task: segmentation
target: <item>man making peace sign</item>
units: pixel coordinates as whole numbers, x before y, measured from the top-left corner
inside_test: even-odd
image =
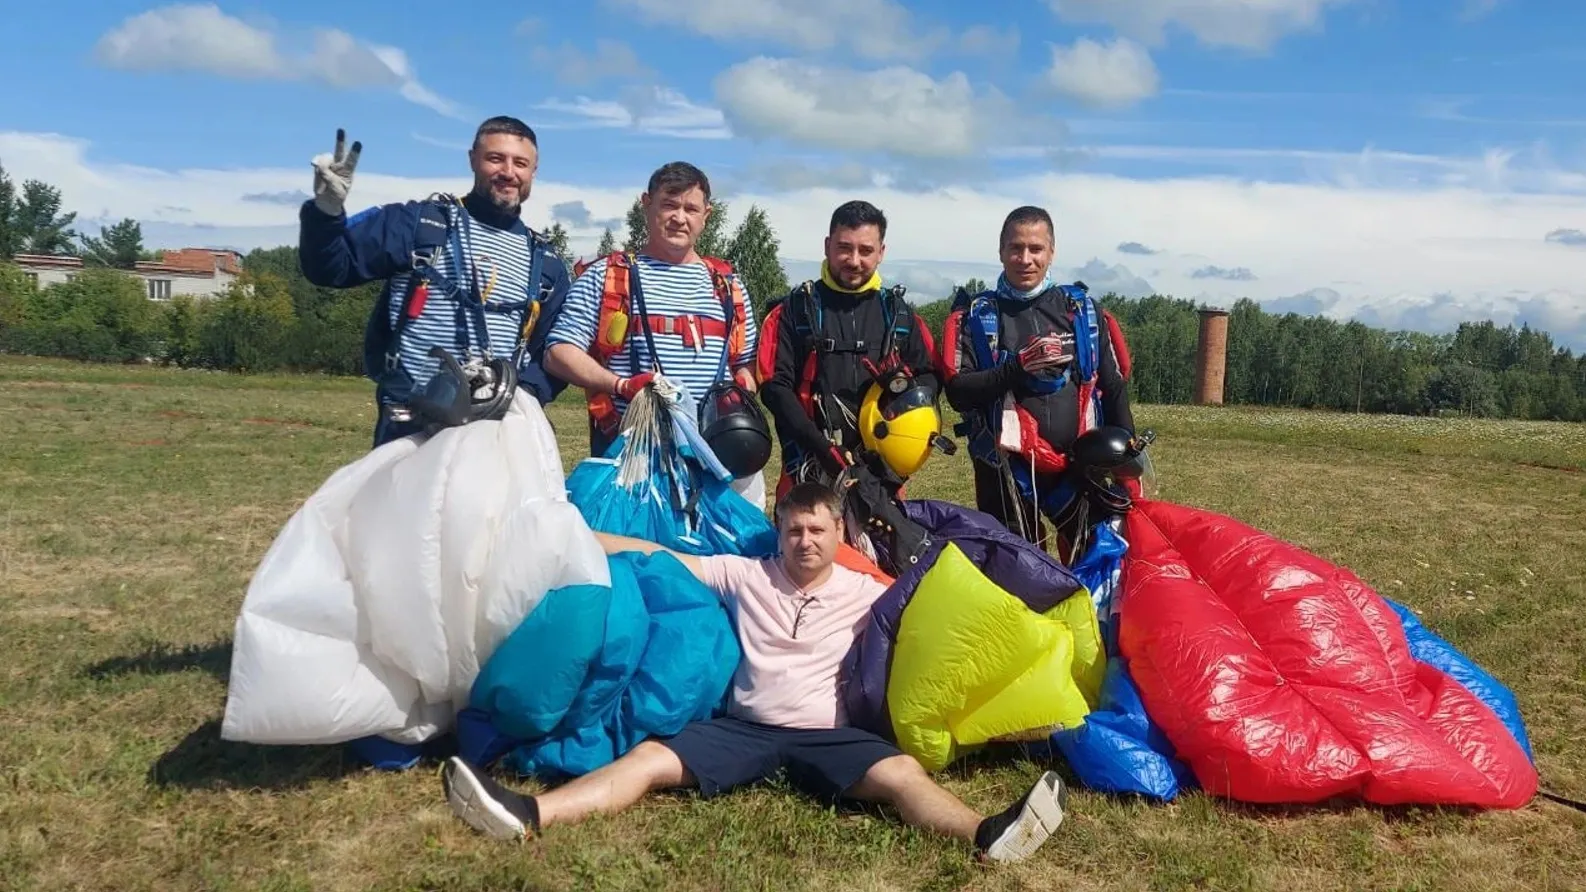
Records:
[[[348,151],[344,132],[338,131],[335,153],[315,158],[314,197],[300,208],[300,261],[306,279],[319,286],[346,288],[381,279],[388,280],[370,318],[364,345],[365,375],[377,383],[374,447],[424,429],[424,419],[413,416],[407,406],[443,368],[444,358],[433,351],[438,346],[463,366],[470,360],[505,360],[515,371],[517,386],[526,388],[543,404],[552,401],[567,384],[546,374],[541,364],[545,336],[564,302],[570,281],[563,261],[520,218],[521,205],[530,195],[539,155],[536,133],[516,118],[498,116],[481,123],[468,154],[474,180],[472,190],[462,199],[447,195],[374,207],[347,218],[344,206],[363,146],[355,141]]]

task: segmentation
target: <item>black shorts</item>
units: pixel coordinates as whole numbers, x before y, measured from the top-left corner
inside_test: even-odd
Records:
[[[831,800],[839,799],[879,761],[902,754],[898,748],[876,735],[858,728],[810,729],[782,728],[726,717],[691,723],[674,736],[656,741],[672,750],[697,780],[702,797],[708,798],[740,786],[770,778],[780,769],[786,768],[790,782],[805,792]]]

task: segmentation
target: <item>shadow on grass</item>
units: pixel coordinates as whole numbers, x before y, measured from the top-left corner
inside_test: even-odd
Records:
[[[175,646],[162,642],[155,642],[146,646],[142,653],[113,657],[88,666],[83,672],[91,679],[104,680],[132,674],[165,674],[182,672],[191,669],[202,669],[223,683],[228,681],[232,650],[231,639],[227,638],[208,643]]]
[[[364,770],[341,746],[272,746],[222,740],[220,734],[221,724],[218,719],[207,722],[193,731],[151,766],[146,779],[153,786],[200,790],[246,789],[283,790],[304,787],[320,781],[333,780]]]

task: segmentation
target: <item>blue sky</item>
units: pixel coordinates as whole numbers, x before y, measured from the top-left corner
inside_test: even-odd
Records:
[[[36,176],[61,185],[72,208],[89,221],[137,216],[154,244],[274,245],[294,240],[294,202],[310,183],[308,164],[341,126],[366,145],[352,204],[394,201],[467,185],[463,150],[481,117],[514,113],[541,131],[541,180],[524,216],[537,227],[561,219],[586,252],[660,162],[685,157],[708,170],[736,221],[750,202],[768,209],[794,276],[810,272],[831,206],[865,196],[892,214],[888,271],[928,299],[969,275],[994,276],[996,224],[1013,205],[1043,203],[1059,217],[1059,273],[1128,293],[1156,291],[1224,303],[1247,295],[1271,304],[1436,331],[1469,317],[1541,325],[1586,348],[1586,96],[1576,85],[1586,61],[1586,4],[1533,0],[1008,0],[975,4],[886,0],[599,0],[592,3],[405,5],[401,16],[370,0],[173,5],[101,0],[87,9],[33,3],[9,14],[10,33],[28,36],[0,59],[7,83],[28,85],[0,96],[0,162],[17,178]]]

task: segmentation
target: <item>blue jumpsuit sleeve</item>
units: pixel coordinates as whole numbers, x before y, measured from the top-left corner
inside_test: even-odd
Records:
[[[561,315],[566,302],[571,283],[565,263],[561,258],[548,251],[543,262],[541,281],[542,305],[540,315],[529,338],[524,366],[520,371],[523,383],[534,392],[542,405],[550,403],[568,386],[566,382],[544,371],[543,363],[549,333]]]
[[[313,284],[324,287],[347,288],[386,279],[409,268],[419,214],[419,202],[394,203],[370,208],[351,217],[326,215],[310,199],[300,209],[299,261],[305,278]]]

